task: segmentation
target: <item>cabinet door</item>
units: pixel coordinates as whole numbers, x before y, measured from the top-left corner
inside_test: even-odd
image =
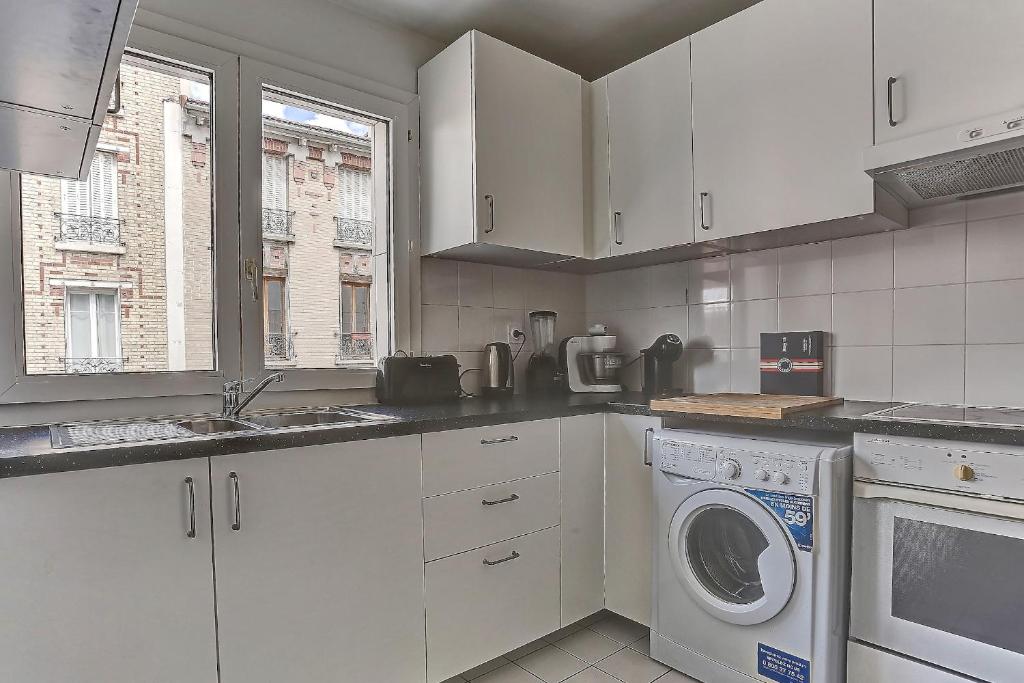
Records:
[[[473,77],[475,93],[475,131],[477,240],[492,244],[573,256],[583,256],[582,81],[579,76],[479,32],[474,32]]]
[[[875,0],[875,121],[877,141],[884,142],[939,128],[965,123],[1024,106],[1024,72],[1018,66],[1024,58],[1024,44],[1019,37],[1024,22],[1024,4],[1018,0],[985,0],[981,2],[965,2],[961,0]],[[888,100],[889,78],[893,78],[893,120],[897,125],[891,127]]]
[[[39,683],[97,682],[110,683],[216,683],[217,673],[209,497],[208,460],[199,459],[6,479],[0,483],[0,657],[3,680]],[[195,536],[188,536],[194,519]],[[192,496],[185,478],[192,481]]]
[[[651,467],[645,464],[645,448],[647,431],[660,427],[660,419],[651,417],[605,414],[605,479],[606,483],[605,518],[605,597],[607,609],[649,626],[651,614],[652,574],[652,526],[653,508]]]
[[[561,576],[561,624],[565,626],[600,610],[604,603],[604,524],[604,470],[604,415],[593,414],[560,419]]]
[[[697,240],[715,239],[863,214],[874,210],[872,181],[863,171],[863,150],[872,144],[871,41],[871,0],[765,0],[692,36],[695,219]]]
[[[608,116],[608,77],[606,76],[593,82],[584,84],[585,168],[586,184],[585,188],[587,243],[587,257],[597,259],[611,256],[612,230],[610,202],[610,170]]]
[[[690,71],[690,40],[684,39],[608,75],[608,85],[612,229],[611,255],[627,254],[693,242],[692,210],[692,169]]]
[[[425,667],[422,533],[419,437],[403,437],[212,458],[212,470],[221,674],[221,683],[376,681],[424,681]]]

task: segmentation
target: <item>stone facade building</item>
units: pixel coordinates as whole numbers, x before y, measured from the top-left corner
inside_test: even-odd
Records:
[[[24,175],[21,192],[23,281],[27,372],[33,374],[201,370],[215,367],[210,113],[206,85],[126,60],[120,72],[120,107],[106,117],[88,182]],[[265,350],[268,366],[329,367],[370,360],[372,352],[369,299],[359,298],[372,279],[370,139],[287,119],[264,117],[264,205],[262,225],[241,227],[261,230],[264,237]]]

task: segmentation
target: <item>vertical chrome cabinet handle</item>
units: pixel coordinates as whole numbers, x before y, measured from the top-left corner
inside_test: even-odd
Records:
[[[701,228],[706,231],[711,229],[711,225],[707,219],[707,204],[709,200],[709,192],[701,192],[699,196],[700,224]]]
[[[491,439],[481,439],[481,445],[492,445],[511,442],[515,442],[519,440],[517,436],[511,435],[511,436],[499,438]]]
[[[187,495],[188,517],[188,524],[186,534],[187,538],[196,538],[196,519],[195,496],[195,487],[193,478],[189,476],[184,479]]]
[[[887,81],[887,98],[888,118],[888,122],[891,128],[897,126],[899,122],[894,119],[894,87],[898,80],[898,78],[890,76]]]
[[[484,197],[488,204],[489,216],[489,227],[484,230],[485,234],[493,232],[495,228],[494,199],[494,195],[488,194]]]
[[[509,556],[494,561],[490,561],[486,559],[482,561],[485,566],[494,566],[506,562],[517,559],[521,556],[517,551],[513,551]]]
[[[233,516],[233,521],[230,528],[234,531],[240,531],[241,526],[240,511],[240,492],[239,477],[236,472],[229,472],[229,479],[231,480],[232,488]]]
[[[512,494],[505,498],[497,500],[482,500],[482,505],[487,506],[493,506],[516,501],[521,498],[517,494]]]
[[[622,229],[622,212],[617,211],[613,213],[613,218],[614,240],[617,245],[623,245],[624,241],[624,237]]]
[[[651,439],[655,428],[645,428],[644,440],[643,459],[643,464],[647,466],[652,466],[652,461],[650,453],[650,447]]]

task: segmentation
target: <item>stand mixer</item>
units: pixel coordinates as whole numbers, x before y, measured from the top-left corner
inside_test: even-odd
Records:
[[[570,337],[564,340],[565,358],[565,369],[570,390],[579,393],[614,393],[624,391],[619,379],[625,354],[615,350],[617,339],[616,335],[608,335],[605,325],[596,325],[591,328],[588,336]]]

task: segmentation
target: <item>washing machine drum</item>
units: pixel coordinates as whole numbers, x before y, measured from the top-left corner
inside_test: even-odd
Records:
[[[787,533],[772,513],[751,496],[732,489],[708,489],[690,496],[680,505],[672,519],[668,538],[669,554],[676,576],[695,600],[706,612],[725,622],[741,625],[751,625],[766,622],[783,610],[793,594],[796,572],[794,553]]]

